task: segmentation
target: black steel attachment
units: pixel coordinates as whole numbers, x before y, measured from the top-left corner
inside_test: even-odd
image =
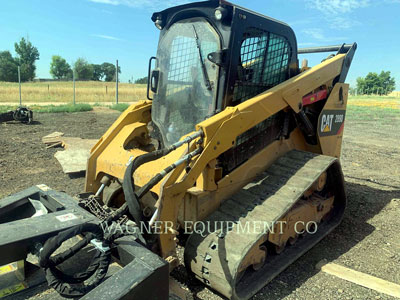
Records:
[[[83,209],[79,207],[74,199],[66,194],[54,191],[43,185],[44,186],[35,186],[13,195],[0,200],[0,265],[4,265],[16,261],[25,259],[28,254],[36,251],[36,245],[42,245],[50,238],[58,234],[59,232],[70,228],[79,225],[98,221],[95,217]],[[36,212],[40,211],[31,203],[42,204],[47,212],[40,215]],[[33,217],[36,213],[37,217]]]
[[[26,107],[21,106],[16,109],[17,110],[11,111],[9,111],[5,113],[1,113],[0,116],[0,123],[5,122],[14,121],[19,121],[23,123],[30,124],[33,120],[33,113],[30,109]]]
[[[120,299],[146,299],[165,300],[169,299],[169,265],[161,258],[135,241],[131,236],[126,236],[115,241],[117,248],[116,256],[120,263],[125,267],[118,271],[112,276],[106,280],[100,285],[84,296],[81,300],[88,300],[95,299],[99,300]]]
[[[30,253],[38,257],[39,264],[44,270],[40,277],[45,275],[49,285],[64,297],[78,297],[83,296],[87,299],[168,299],[169,285],[169,265],[161,258],[135,241],[137,237],[118,230],[114,232],[100,226],[101,220],[78,205],[77,201],[64,193],[54,191],[43,185],[39,185],[0,200],[0,266],[21,260],[25,260]],[[72,257],[88,245],[93,248],[92,260],[83,271],[72,275],[63,272],[57,267]],[[55,255],[53,254],[61,245],[65,241],[77,235],[81,235],[80,242]],[[112,254],[122,267],[119,271],[105,280]],[[119,227],[129,229],[125,226]]]

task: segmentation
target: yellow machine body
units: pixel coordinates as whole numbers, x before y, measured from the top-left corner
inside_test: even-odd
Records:
[[[157,56],[150,59],[147,100],[137,102],[124,111],[93,148],[87,165],[86,192],[97,193],[100,202],[114,211],[123,206],[129,206],[128,217],[138,225],[144,223],[151,227],[152,233],[146,237],[150,248],[169,263],[171,270],[179,264],[177,245],[180,238],[186,240],[184,254],[185,266],[201,281],[230,299],[248,299],[278,274],[335,228],[342,219],[346,204],[343,175],[339,164],[349,87],[345,82],[357,44],[298,49],[294,33],[288,25],[222,0],[213,0],[174,7],[153,15],[152,19],[161,31]],[[245,233],[236,230],[258,221],[286,224],[278,234],[272,231]],[[306,60],[299,68],[298,54],[338,51],[310,68]],[[220,222],[232,225],[218,229],[210,225],[211,230],[203,234],[196,231],[196,222],[210,223]],[[308,236],[303,232],[315,227],[316,233]],[[156,62],[155,69],[151,69],[153,58]],[[275,224],[268,229],[278,229]]]
[[[186,174],[184,166],[176,169],[163,181],[151,190],[159,196],[160,210],[160,221],[174,223],[174,230],[160,236],[160,254],[164,257],[174,256],[176,244],[174,240],[179,222],[202,220],[218,208],[221,202],[241,188],[270,166],[276,159],[293,149],[323,154],[339,158],[343,131],[335,135],[320,137],[318,145],[310,145],[306,143],[300,130],[295,130],[288,139],[275,141],[225,177],[221,178],[221,171],[214,165],[218,156],[233,146],[237,137],[244,132],[277,112],[290,108],[296,112],[301,104],[303,96],[324,85],[329,85],[340,74],[345,55],[341,54],[322,63],[235,107],[228,107],[222,112],[197,125],[204,133],[203,143],[204,151],[190,163],[190,172]],[[127,164],[130,159],[142,155],[145,151],[138,149],[124,149],[132,139],[138,139],[144,143],[149,139],[146,126],[150,119],[151,101],[140,101],[127,108],[93,148],[88,163],[86,182],[86,191],[95,192],[101,185],[100,180],[105,173],[122,181]],[[185,154],[188,150],[186,145],[160,159],[141,166],[135,174],[135,182],[139,186],[143,185],[156,174]],[[348,91],[348,85],[338,83],[333,88],[323,110],[346,110]],[[338,98],[341,89],[343,99]]]

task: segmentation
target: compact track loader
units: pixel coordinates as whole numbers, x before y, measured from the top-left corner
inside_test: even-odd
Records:
[[[80,195],[79,208],[89,212],[96,220],[72,224],[67,231],[49,232],[34,241],[39,244],[40,265],[45,269],[49,283],[65,296],[84,296],[88,299],[134,297],[138,299],[163,299],[168,297],[164,283],[168,274],[162,262],[171,270],[178,266],[177,243],[184,244],[184,266],[200,281],[229,299],[248,299],[335,228],[342,219],[346,204],[343,175],[339,162],[349,86],[344,83],[356,49],[356,44],[298,49],[295,35],[291,28],[286,24],[222,0],[212,0],[173,7],[153,14],[152,19],[160,32],[157,55],[149,60],[148,100],[131,105],[105,133],[91,151],[86,174],[86,192]],[[97,257],[85,273],[71,278],[56,266],[90,243],[97,249]],[[136,265],[131,279],[125,266],[124,276],[116,274],[100,284],[107,270],[111,254],[121,261],[130,250],[131,256],[124,264],[132,268],[130,261],[144,259],[146,263]],[[300,66],[298,55],[318,52],[336,52],[314,67]],[[83,239],[69,250],[57,255],[51,255],[64,240],[81,233]],[[118,294],[117,276],[130,282],[124,287],[131,290]],[[73,288],[93,275],[96,283]],[[151,266],[147,275],[140,277],[144,265]],[[67,222],[78,221],[71,211]],[[127,240],[135,242],[128,252]]]

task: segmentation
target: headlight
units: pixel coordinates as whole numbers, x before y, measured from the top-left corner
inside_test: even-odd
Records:
[[[226,16],[227,12],[225,8],[221,7],[217,7],[215,11],[215,19],[218,21],[220,21]]]
[[[155,26],[160,30],[162,30],[164,25],[162,20],[161,17],[157,17],[157,20],[155,22]]]

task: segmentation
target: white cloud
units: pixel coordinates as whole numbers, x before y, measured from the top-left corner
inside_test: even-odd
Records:
[[[350,17],[335,16],[330,19],[330,27],[336,29],[347,29],[351,28],[355,26],[361,25],[362,23],[356,20],[349,18]]]
[[[317,9],[327,15],[337,15],[351,12],[357,9],[369,6],[371,2],[368,0],[306,0],[309,6]]]
[[[322,29],[318,28],[311,28],[303,30],[303,33],[312,38],[312,39],[321,40],[325,40],[325,35],[323,33]]]
[[[106,4],[117,6],[118,5],[122,5],[137,8],[147,8],[159,10],[165,9],[165,8],[187,3],[194,2],[196,1],[194,0],[88,0],[91,2]]]
[[[321,28],[307,28],[309,29],[304,29],[302,32],[313,40],[328,42],[340,41],[344,41],[348,38],[344,37],[338,37],[326,36]]]
[[[121,39],[113,36],[98,34],[94,34],[91,36],[96,37],[109,40],[122,41],[124,40]]]
[[[324,17],[331,28],[336,29],[348,29],[361,24],[361,22],[355,19],[353,13],[358,10],[372,5],[372,0],[304,0],[309,8],[317,10],[321,12]],[[400,1],[400,0],[385,0],[388,1]]]

